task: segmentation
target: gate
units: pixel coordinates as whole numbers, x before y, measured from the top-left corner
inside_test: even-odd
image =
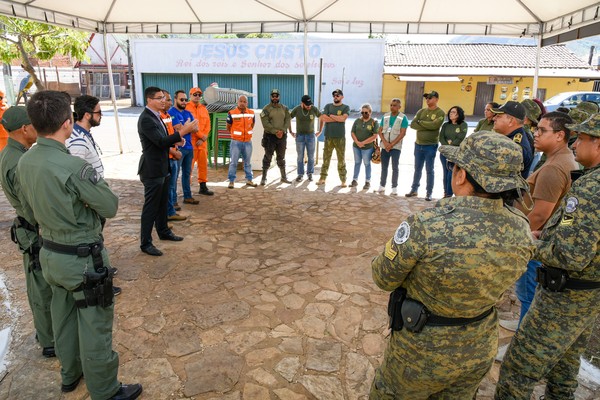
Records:
[[[486,105],[494,100],[495,85],[488,85],[487,82],[478,82],[477,84],[475,100],[473,114],[473,116],[484,116],[484,110]]]
[[[419,81],[415,82],[409,81],[406,85],[406,96],[404,110],[404,114],[415,114],[419,109],[423,108],[423,97],[425,81]]]

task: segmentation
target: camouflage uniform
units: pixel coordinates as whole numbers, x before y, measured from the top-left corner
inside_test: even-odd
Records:
[[[391,291],[401,286],[407,290],[407,297],[422,302],[433,315],[453,318],[474,318],[493,308],[503,292],[511,286],[522,273],[533,252],[532,240],[526,218],[519,211],[504,205],[502,200],[473,196],[461,196],[439,200],[435,207],[410,216],[387,243],[384,252],[372,261],[373,280],[380,288]],[[420,333],[413,333],[403,329],[392,333],[383,362],[376,372],[370,395],[370,399],[407,399],[414,400],[431,398],[458,399],[472,399],[480,383],[491,367],[496,353],[498,339],[496,311],[492,311],[488,316],[476,322],[459,326],[425,326]],[[526,182],[519,176],[522,165],[522,153],[519,146],[503,136],[490,132],[478,132],[463,141],[460,146],[441,146],[440,152],[468,172],[489,193],[497,193],[517,188],[526,188]]]
[[[536,383],[545,377],[547,381],[545,400],[574,399],[581,354],[585,349],[593,324],[599,314],[600,289],[578,290],[567,289],[560,292],[553,292],[538,286],[534,301],[521,326],[511,343],[504,359],[496,392],[495,399],[528,399]],[[600,177],[600,164],[584,171],[582,176],[573,182],[571,189],[563,198],[561,206],[547,222],[538,242],[535,257],[545,265],[566,270],[571,278],[600,282],[600,224],[598,184]],[[566,126],[577,132],[600,138],[600,114],[596,114],[582,124]]]

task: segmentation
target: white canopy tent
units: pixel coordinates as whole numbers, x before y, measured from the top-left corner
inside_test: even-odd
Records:
[[[167,3],[156,0],[105,0],[83,1],[48,0],[0,0],[0,14],[105,34],[117,33],[128,34],[202,34],[303,32],[305,39],[309,32],[336,33],[485,35],[494,36],[520,36],[535,37],[539,48],[544,45],[600,34],[600,2],[589,0],[452,0],[311,0],[229,0],[225,3],[202,0],[171,0]],[[111,70],[108,62],[111,94],[115,105]],[[533,92],[537,87],[537,67]],[[307,82],[305,78],[305,92],[307,92]]]

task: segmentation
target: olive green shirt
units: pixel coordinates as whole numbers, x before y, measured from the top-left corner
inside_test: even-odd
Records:
[[[351,132],[355,135],[358,141],[363,141],[374,135],[377,135],[379,130],[379,125],[377,121],[372,118],[365,122],[362,118],[354,121]],[[362,147],[358,147],[357,143],[353,143],[353,146],[364,150],[369,149],[374,147],[374,143],[373,142],[366,144]]]
[[[461,124],[453,124],[450,122],[445,122],[442,126],[440,130],[439,141],[441,145],[446,145],[459,146],[461,142],[465,139],[468,129],[467,123],[463,121]]]
[[[321,114],[317,108],[313,106],[308,110],[303,109],[301,105],[297,105],[291,112],[291,118],[296,118],[296,134],[315,134],[315,122],[318,122],[318,119]]]
[[[32,214],[26,216],[20,200],[19,199],[18,182],[16,182],[16,168],[19,160],[27,150],[21,143],[9,137],[6,146],[0,154],[0,169],[1,173],[0,178],[0,183],[5,194],[9,202],[16,211],[17,215],[22,217],[32,224],[36,224]]]
[[[115,216],[118,208],[118,197],[110,189],[104,179],[99,176],[94,168],[83,159],[70,155],[64,144],[52,139],[38,137],[37,144],[24,154],[19,161],[16,174],[20,187],[22,205],[31,209],[38,224],[43,238],[60,244],[73,245],[93,243],[101,240],[101,228],[100,217],[110,218]]]
[[[276,132],[280,130],[287,134],[290,126],[290,114],[288,108],[284,105],[280,103],[276,106],[270,103],[264,107],[260,115],[265,134],[276,134]]]
[[[324,126],[326,138],[345,138],[345,122],[327,122]],[[338,106],[332,103],[325,105],[325,106],[322,114],[330,116],[332,115],[339,116],[345,115],[349,115],[350,111],[350,107],[348,105],[342,104]]]
[[[494,120],[490,121],[486,118],[484,118],[479,121],[474,130],[474,132],[485,131],[493,131],[494,124]]]
[[[439,129],[444,121],[445,115],[444,111],[441,108],[437,107],[433,110],[426,108],[420,109],[415,116],[410,125],[410,127],[416,130],[416,144],[423,145],[437,145],[439,138]]]

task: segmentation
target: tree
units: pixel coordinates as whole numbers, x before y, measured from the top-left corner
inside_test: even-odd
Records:
[[[86,51],[89,44],[88,39],[90,34],[69,29],[41,23],[16,18],[0,16],[0,61],[7,63],[20,58],[23,69],[29,73],[38,90],[45,90],[44,85],[39,79],[32,64],[32,59],[50,60],[57,54],[70,56],[78,60],[87,59]]]

